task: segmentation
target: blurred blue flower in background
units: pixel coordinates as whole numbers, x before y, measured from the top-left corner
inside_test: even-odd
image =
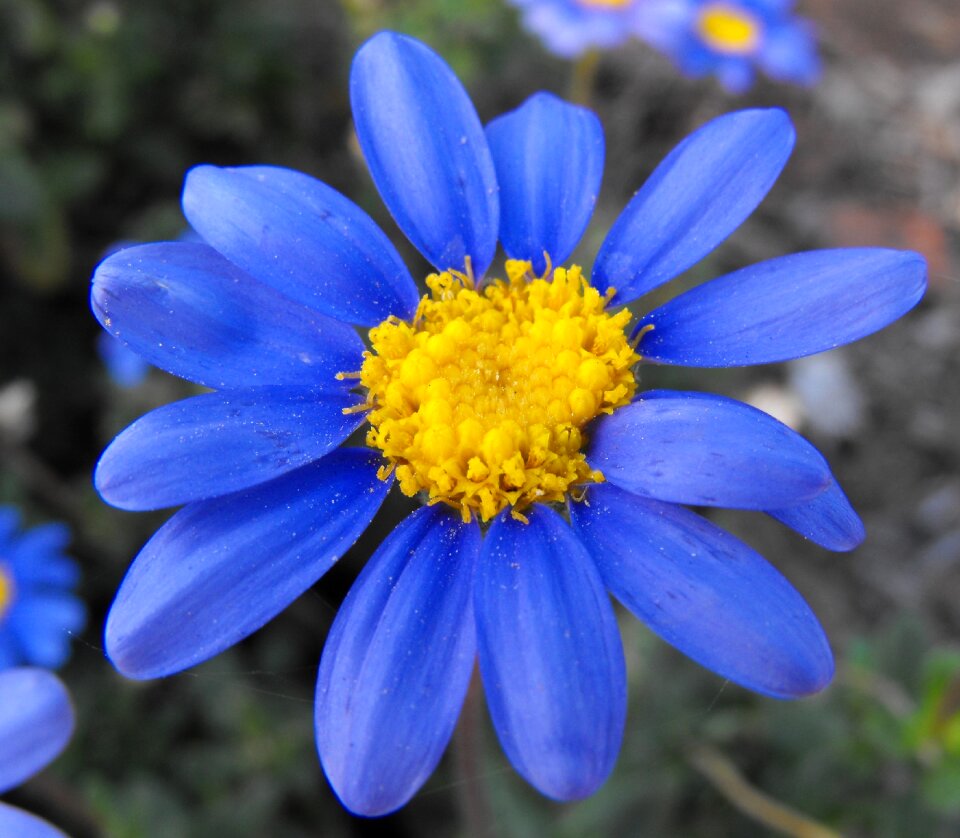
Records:
[[[684,73],[695,77],[713,73],[730,92],[742,92],[752,84],[757,66],[775,80],[807,85],[815,83],[821,70],[812,25],[792,14],[793,0],[509,0],[521,9],[524,26],[541,39],[549,50],[563,57],[574,58],[590,48],[609,49],[634,38],[644,40],[668,55]]]
[[[793,15],[793,0],[690,0],[679,7],[674,3],[660,4],[661,0],[650,0],[650,15],[657,18],[657,25],[648,24],[644,37],[674,60],[683,73],[694,76],[714,74],[727,89],[735,93],[743,92],[752,85],[757,67],[774,80],[804,85],[816,83],[821,71],[812,24]]]
[[[69,657],[71,636],[83,628],[86,617],[85,606],[73,593],[79,579],[79,571],[75,561],[63,553],[69,539],[69,530],[63,524],[45,524],[26,530],[20,530],[18,510],[9,506],[0,506],[0,670],[21,664],[28,664],[49,668],[60,667]]]
[[[94,480],[106,502],[135,511],[184,504],[134,560],[111,608],[104,638],[117,670],[135,679],[165,676],[206,660],[258,629],[317,581],[369,524],[393,483],[426,501],[385,539],[346,597],[324,647],[316,693],[316,736],[323,769],[339,797],[352,812],[379,816],[401,807],[433,772],[453,731],[477,659],[500,744],[519,773],[544,794],[563,801],[587,796],[606,779],[619,751],[626,709],[625,661],[608,590],[666,640],[720,675],[767,695],[788,699],[818,691],[833,677],[833,659],[823,630],[802,597],[758,553],[682,505],[762,510],[828,549],[849,550],[863,538],[863,527],[822,457],[808,442],[766,414],[728,398],[700,393],[635,390],[634,361],[718,368],[772,362],[824,351],[875,332],[915,306],[926,288],[925,262],[915,253],[879,249],[819,250],[773,259],[704,283],[649,312],[630,333],[628,303],[673,279],[707,255],[741,224],[770,190],[795,144],[793,127],[783,110],[742,110],[707,123],[668,155],[614,223],[587,281],[576,266],[553,269],[572,254],[593,212],[604,161],[603,129],[593,113],[542,93],[483,128],[464,88],[439,56],[413,38],[382,32],[359,49],[351,74],[351,100],[359,141],[378,190],[403,233],[437,269],[423,298],[392,244],[367,215],[343,196],[305,174],[269,166],[192,169],[184,184],[183,211],[204,242],[151,244],[127,249],[101,262],[92,281],[91,304],[103,327],[151,363],[214,391],[159,408],[131,425],[104,451]],[[499,240],[507,254],[508,281],[484,278]],[[368,448],[338,448],[366,418]],[[353,326],[370,327],[367,351]]]
[[[523,25],[533,34],[539,37],[550,51],[564,58],[575,58],[590,48],[612,49],[635,37],[645,34],[651,25],[662,25],[667,22],[672,8],[677,7],[675,13],[681,21],[683,12],[682,0],[672,0],[668,3],[657,0],[656,14],[651,14],[644,0],[507,0],[521,10]],[[664,37],[670,32],[665,30]]]
[[[98,334],[97,345],[97,351],[107,371],[114,383],[123,388],[132,388],[138,386],[147,376],[150,366],[140,355],[125,346],[119,341],[106,332]]]
[[[71,738],[74,727],[74,713],[67,690],[57,677],[44,669],[29,667],[17,667],[0,672],[0,794],[18,786],[42,769],[61,753]],[[0,802],[0,834],[6,838],[64,838],[62,832],[34,815]]]

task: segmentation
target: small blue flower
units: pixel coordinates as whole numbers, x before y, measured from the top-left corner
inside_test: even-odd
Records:
[[[820,67],[812,25],[792,14],[793,0],[509,0],[522,9],[523,25],[542,40],[548,49],[563,57],[574,58],[590,48],[610,49],[634,38],[644,40],[668,55],[684,73],[695,77],[714,73],[731,92],[742,92],[752,84],[756,66],[776,80],[806,85],[813,84],[819,77]]]
[[[151,367],[140,355],[125,346],[106,332],[101,332],[97,341],[97,350],[104,365],[114,383],[123,388],[134,388],[144,381]]]
[[[41,668],[19,667],[0,672],[0,794],[18,786],[50,763],[67,745],[74,730],[74,713],[67,690],[56,676]],[[35,816],[0,802],[0,835],[21,838],[64,838],[63,833]]]
[[[672,1],[650,0],[647,28],[644,37],[672,58],[683,72],[693,76],[715,74],[727,89],[737,94],[752,86],[756,67],[775,80],[809,86],[818,80],[821,71],[812,24],[793,15],[793,0],[688,0],[681,9]]]
[[[80,577],[76,563],[63,552],[69,540],[69,531],[63,524],[46,524],[20,532],[18,515],[14,507],[0,506],[0,671],[23,663],[48,668],[59,668],[69,657],[71,635],[83,629],[86,617],[84,604],[72,593]]]
[[[162,677],[204,661],[257,630],[318,580],[369,524],[392,484],[426,501],[388,536],[360,575],[338,613],[322,654],[316,696],[316,734],[321,763],[340,800],[353,812],[379,816],[403,806],[434,770],[453,731],[476,660],[500,743],[518,772],[544,794],[563,801],[587,796],[603,784],[618,754],[626,712],[625,664],[609,591],[666,640],[723,677],[781,699],[814,693],[830,682],[834,662],[823,630],[802,597],[755,551],[685,507],[716,506],[763,511],[828,549],[849,550],[863,539],[862,525],[819,452],[790,429],[748,405],[702,392],[636,391],[635,361],[717,368],[780,361],[829,349],[878,331],[916,305],[926,288],[925,262],[918,254],[881,249],[824,250],[779,257],[706,282],[651,311],[630,330],[627,304],[697,264],[745,220],[775,182],[794,145],[793,125],[781,110],[747,110],[717,118],[682,141],[634,196],[605,239],[588,282],[579,267],[558,268],[576,248],[593,210],[603,169],[604,135],[595,114],[542,93],[483,128],[464,89],[440,57],[411,37],[382,32],[359,49],[351,73],[351,101],[359,141],[376,186],[402,232],[437,269],[423,298],[391,243],[364,212],[333,189],[299,172],[267,166],[226,169],[200,165],[187,174],[182,207],[204,243],[152,243],[105,259],[93,278],[92,307],[106,329],[157,366],[214,391],[149,412],[117,437],[101,457],[94,480],[105,501],[132,511],[184,505],[150,540],[132,564],[109,613],[104,639],[112,663],[130,678]],[[506,280],[484,278],[499,240],[508,256]],[[339,447],[366,418],[368,448]],[[369,329],[367,351],[352,324]]]

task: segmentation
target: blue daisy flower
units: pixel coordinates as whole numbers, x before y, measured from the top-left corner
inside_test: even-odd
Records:
[[[794,0],[686,0],[681,6],[672,0],[649,0],[647,20],[643,37],[671,57],[684,73],[694,76],[714,74],[730,92],[741,93],[753,84],[756,67],[775,80],[809,86],[818,80],[821,70],[812,23],[793,15]]]
[[[63,552],[69,540],[69,530],[63,524],[46,524],[24,531],[19,529],[19,517],[14,507],[0,506],[0,671],[23,663],[48,668],[59,668],[69,657],[71,636],[84,628],[86,616],[85,606],[73,593],[79,578],[77,564]]]
[[[42,668],[18,667],[0,672],[0,794],[17,786],[41,770],[65,748],[72,735],[74,727],[74,713],[67,690],[56,676]],[[0,802],[0,835],[21,838],[65,838],[61,831],[33,815]]]
[[[730,92],[742,92],[752,84],[756,66],[776,80],[810,86],[819,78],[820,66],[812,24],[792,14],[793,0],[509,0],[521,9],[524,27],[540,38],[549,50],[565,58],[577,57],[588,49],[611,49],[634,37],[648,42],[670,56],[684,73],[695,77],[714,73]]]
[[[388,239],[356,205],[306,174],[273,167],[193,168],[185,180],[183,211],[205,243],[152,244],[125,250],[100,264],[93,279],[92,307],[103,326],[153,364],[213,390],[149,413],[120,434],[102,456],[94,480],[105,501],[132,511],[184,504],[137,555],[112,605],[105,631],[106,650],[118,670],[134,679],[164,676],[206,660],[256,630],[316,582],[368,525],[392,485],[424,501],[383,542],[356,581],[335,619],[321,659],[316,696],[316,735],[322,767],[339,798],[352,812],[380,816],[403,805],[435,769],[453,730],[476,661],[501,745],[518,772],[545,795],[565,801],[589,795],[606,779],[618,753],[627,705],[624,660],[609,591],[662,637],[723,677],[782,699],[814,693],[830,681],[834,662],[821,626],[798,592],[757,553],[686,507],[717,506],[763,511],[829,549],[848,550],[863,538],[862,526],[821,455],[796,433],[754,408],[718,395],[638,390],[638,362],[720,367],[779,361],[829,349],[877,331],[915,306],[925,290],[925,262],[916,254],[883,249],[819,250],[770,260],[712,280],[664,304],[633,325],[627,304],[695,265],[738,227],[770,189],[792,150],[794,128],[781,110],[746,110],[712,120],[678,145],[631,200],[601,247],[591,276],[567,262],[592,214],[603,168],[604,134],[595,114],[541,93],[484,128],[458,79],[438,55],[409,36],[381,32],[358,50],[350,78],[351,101],[359,141],[377,189],[406,238],[436,267],[423,297]],[[499,240],[509,258],[501,278],[485,277]],[[367,447],[338,447],[365,421]]]

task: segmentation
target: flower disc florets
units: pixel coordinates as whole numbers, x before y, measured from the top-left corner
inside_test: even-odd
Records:
[[[4,562],[0,559],[0,621],[2,621],[13,602],[15,595],[15,586],[12,573],[7,567]]]
[[[485,522],[509,505],[517,517],[530,503],[561,501],[572,486],[604,479],[588,465],[582,452],[584,424],[629,402],[636,388],[632,367],[639,359],[625,331],[630,319],[630,312],[606,313],[607,299],[589,285],[577,266],[553,269],[552,280],[533,277],[530,262],[506,261],[507,280],[491,280],[478,290],[469,276],[449,271],[426,278],[431,293],[422,299],[412,324],[392,317],[370,331],[371,351],[366,354],[360,375],[368,394],[368,444],[381,450],[390,463],[381,471],[384,478],[394,467],[401,490],[410,497],[425,490],[431,502],[444,502],[459,509],[466,522],[475,514]]]
[[[743,56],[752,54],[758,46],[761,38],[761,22],[746,9],[721,1],[707,4],[700,11],[697,21],[697,29],[701,37],[709,47],[724,55]]]

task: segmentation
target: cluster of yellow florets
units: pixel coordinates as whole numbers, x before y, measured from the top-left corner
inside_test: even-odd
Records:
[[[401,490],[410,497],[425,490],[431,502],[445,502],[459,509],[466,522],[475,514],[485,522],[509,505],[517,516],[532,502],[560,501],[572,486],[604,479],[589,467],[581,451],[584,441],[581,429],[590,419],[630,402],[636,387],[632,367],[639,358],[625,333],[630,312],[606,313],[607,299],[585,281],[578,267],[554,269],[552,279],[533,277],[529,262],[507,261],[507,281],[493,279],[478,291],[468,276],[451,273],[433,274],[426,280],[431,293],[422,299],[412,324],[391,318],[370,331],[372,350],[366,354],[359,379],[368,392],[368,444],[381,450],[390,463],[380,473],[385,478],[394,467]]]
[[[723,54],[737,56],[750,55],[759,45],[761,33],[761,24],[755,16],[745,9],[721,0],[717,2],[709,3],[702,7],[698,17],[696,27],[702,39],[713,49]]]
[[[12,572],[8,571],[2,561],[0,561],[0,620],[4,617],[14,598],[14,584],[12,576]]]

